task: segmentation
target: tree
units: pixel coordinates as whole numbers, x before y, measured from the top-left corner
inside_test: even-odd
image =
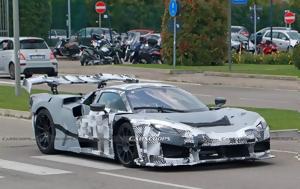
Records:
[[[51,18],[52,12],[50,0],[21,0],[20,3],[20,34],[23,36],[33,36],[46,38],[51,25]]]
[[[207,0],[181,0],[181,13],[178,17],[178,21],[182,24],[181,29],[178,34],[177,48],[178,56],[177,56],[179,64],[190,65],[218,65],[224,62],[226,54],[226,35],[227,37],[226,23],[227,19],[226,14],[226,1],[220,0],[209,1]],[[164,0],[165,6],[165,10],[162,27],[163,47],[163,53],[168,62],[171,62],[173,42],[172,43],[173,34],[169,31],[168,26],[172,19],[169,17],[168,8],[169,0]]]

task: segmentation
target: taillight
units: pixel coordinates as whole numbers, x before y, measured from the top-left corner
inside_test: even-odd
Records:
[[[50,54],[50,60],[54,60],[55,58],[54,54],[53,53],[52,51]]]
[[[19,60],[26,60],[25,55],[23,53],[19,53]]]

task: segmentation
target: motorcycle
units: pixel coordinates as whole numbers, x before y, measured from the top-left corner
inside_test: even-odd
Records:
[[[133,56],[132,57],[132,63],[135,64],[139,63],[154,64],[161,64],[163,63],[162,58],[160,51],[160,46],[158,45],[158,41],[154,39],[150,39],[145,43],[141,43],[140,46],[137,47]]]
[[[56,58],[58,56],[67,57],[73,60],[79,58],[80,56],[80,50],[79,46],[77,42],[73,42],[68,39],[60,39],[57,43],[53,50],[53,53]]]
[[[94,35],[91,42],[92,42],[92,46],[91,47],[83,46],[82,49],[82,56],[81,54],[80,62],[82,66],[87,65],[95,65],[110,64],[114,63],[115,64],[121,64],[122,62],[120,55],[121,51],[120,47],[117,43],[113,44],[111,43],[103,37],[97,36],[99,35]]]

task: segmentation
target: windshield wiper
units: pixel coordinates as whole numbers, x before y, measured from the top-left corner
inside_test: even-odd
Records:
[[[166,113],[166,111],[169,111],[183,113],[187,112],[187,111],[175,109],[163,107],[134,107],[134,110],[139,110],[143,109],[147,110],[152,109],[158,110],[158,112]]]

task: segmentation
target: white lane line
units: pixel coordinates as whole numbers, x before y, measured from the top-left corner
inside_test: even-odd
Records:
[[[193,95],[197,96],[206,97],[212,97],[213,95],[206,94],[194,93]]]
[[[41,175],[54,175],[72,173],[69,171],[62,170],[58,169],[55,169],[47,167],[40,166],[29,164],[13,161],[11,161],[0,159],[0,168],[11,170],[28,173],[30,174]]]
[[[285,153],[296,155],[299,153],[297,152],[290,151],[280,150],[273,149],[270,151],[274,152]]]
[[[272,152],[285,153],[295,155],[294,157],[299,161],[300,161],[300,153],[298,152],[289,151],[279,150],[271,150]]]
[[[124,169],[126,168],[121,165],[116,165],[105,162],[105,163],[97,161],[83,159],[81,158],[71,157],[60,155],[53,155],[49,156],[32,156],[32,158],[40,159],[45,160],[61,163],[69,164],[79,166],[85,167],[98,169],[105,170],[115,170]]]
[[[3,179],[5,177],[1,176],[0,175],[0,179]]]
[[[274,100],[267,99],[263,99],[259,98],[260,99],[250,98],[238,98],[241,100],[250,101],[265,102],[274,102]],[[278,101],[275,103],[290,103],[287,101]]]
[[[187,189],[203,189],[203,188],[187,186],[185,185],[181,185],[170,183],[158,181],[147,179],[140,178],[136,177],[127,176],[123,175],[110,173],[106,172],[98,172],[98,174],[110,176],[121,178],[132,180],[143,182],[145,182],[155,184],[167,186],[174,188],[172,187]]]

